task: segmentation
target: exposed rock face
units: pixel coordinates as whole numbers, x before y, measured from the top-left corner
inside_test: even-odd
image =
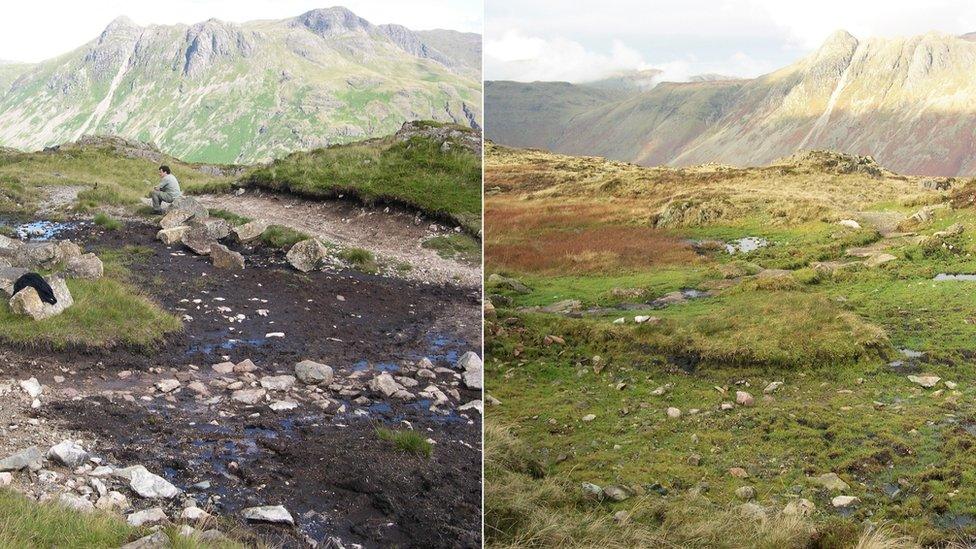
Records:
[[[50,304],[43,302],[35,289],[31,287],[24,288],[10,299],[9,305],[14,314],[30,316],[33,320],[40,320],[61,314],[64,310],[73,305],[73,299],[63,278],[56,276],[44,277],[50,285],[57,300],[56,304]]]
[[[240,253],[229,250],[226,246],[219,244],[211,244],[210,254],[213,265],[218,268],[224,269],[241,270],[245,268],[245,262],[243,257]]]
[[[607,93],[585,84],[521,83],[495,82],[486,84],[486,112],[490,121],[486,137],[501,144],[545,148],[561,153],[595,155],[651,166],[665,164],[683,166],[712,162],[735,165],[764,165],[802,150],[825,149],[875,157],[880,164],[899,173],[943,176],[970,175],[976,171],[976,122],[972,116],[976,94],[976,74],[971,69],[976,52],[976,42],[936,32],[911,37],[858,39],[842,30],[829,37],[817,51],[789,66],[754,79],[707,82],[663,83],[644,93]],[[551,115],[534,129],[523,129],[525,118],[532,117],[540,105]]]
[[[326,247],[316,239],[308,239],[294,244],[287,254],[287,259],[292,266],[303,272],[309,272],[320,267],[328,256],[328,251]]]

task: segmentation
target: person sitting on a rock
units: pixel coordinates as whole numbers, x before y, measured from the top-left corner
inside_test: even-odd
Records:
[[[182,195],[178,180],[172,173],[168,165],[162,165],[159,169],[160,181],[159,185],[154,188],[150,195],[154,212],[159,213],[163,213],[162,204],[164,202],[169,203],[173,202]]]

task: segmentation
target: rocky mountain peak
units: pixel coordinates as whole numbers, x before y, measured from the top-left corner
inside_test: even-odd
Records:
[[[363,31],[367,32],[373,29],[373,25],[368,21],[358,16],[346,8],[338,6],[334,7],[312,10],[297,17],[294,21],[299,25],[304,26],[313,32],[325,37],[331,37],[348,32]]]
[[[216,19],[211,19],[192,25],[187,31],[186,37],[187,47],[184,57],[183,74],[187,76],[194,76],[203,72],[217,59],[223,57],[241,56],[245,57],[250,55],[253,50],[254,45],[249,35],[242,30],[238,25],[221,21]]]

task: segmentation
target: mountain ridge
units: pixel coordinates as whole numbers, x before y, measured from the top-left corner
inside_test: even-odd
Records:
[[[683,166],[711,162],[735,165],[761,165],[804,149],[829,149],[873,157],[898,172],[923,175],[952,176],[976,173],[976,76],[976,42],[937,31],[911,37],[858,39],[844,30],[833,33],[818,49],[793,64],[753,79],[660,84],[639,94],[584,106],[565,101],[560,94],[548,96],[550,112],[564,112],[564,116],[547,122],[553,132],[530,139],[507,133],[505,117],[518,118],[520,102],[489,81],[486,85],[487,138],[506,145],[541,147],[567,154],[591,154],[643,164]],[[566,94],[576,93],[580,85],[572,85]]]
[[[69,52],[43,62],[0,66],[0,145],[30,150],[77,139],[89,133],[111,134],[156,143],[168,153],[190,161],[245,163],[265,160],[296,151],[392,133],[406,120],[426,119],[481,127],[480,39],[448,31],[412,31],[400,25],[375,25],[342,7],[312,10],[291,18],[233,23],[213,18],[189,25],[139,25],[123,15],[111,21],[98,36]],[[453,48],[444,53],[434,43]]]

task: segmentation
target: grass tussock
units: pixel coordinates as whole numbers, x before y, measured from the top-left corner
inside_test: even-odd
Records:
[[[485,429],[485,524],[486,546],[494,548],[593,547],[622,548],[626,547],[753,548],[802,548],[810,545],[815,533],[812,523],[804,517],[768,510],[760,515],[745,513],[738,507],[723,507],[713,504],[703,497],[690,495],[671,501],[653,496],[635,499],[617,507],[586,500],[582,496],[578,486],[562,478],[542,475],[532,450],[513,435],[509,429],[489,423]],[[614,517],[617,509],[625,511],[622,517]]]
[[[0,548],[48,548],[77,547],[105,549],[116,548],[151,533],[150,529],[130,527],[120,516],[99,511],[88,513],[83,513],[66,508],[56,502],[39,503],[9,489],[0,489]],[[173,549],[241,549],[243,545],[235,541],[210,542],[201,540],[197,534],[188,537],[180,536],[177,527],[173,526],[164,529]],[[260,543],[254,546],[262,547]]]
[[[309,235],[281,225],[271,225],[261,235],[260,240],[266,245],[274,248],[285,249],[289,249],[295,244],[304,240],[311,238]]]
[[[415,431],[409,430],[395,430],[384,428],[378,428],[376,431],[377,436],[382,440],[393,443],[394,447],[399,451],[430,459],[433,453],[433,445],[421,434]]]
[[[68,510],[57,504],[38,504],[11,490],[0,489],[0,547],[99,547],[103,548],[118,547],[137,536],[139,532],[125,523],[120,517],[101,513],[83,514]]]
[[[460,224],[473,234],[481,229],[481,158],[457,146],[444,151],[436,140],[416,137],[404,142],[388,139],[331,147],[293,154],[253,170],[243,178],[247,184],[277,191],[285,191],[313,198],[334,197],[341,194],[353,196],[367,203],[396,203],[408,205],[435,216],[450,219]]]
[[[898,535],[891,527],[881,526],[883,527],[870,528],[865,531],[858,540],[853,549],[921,549],[921,545],[911,537]]]
[[[104,213],[99,213],[94,216],[93,221],[96,225],[108,230],[116,231],[122,227],[122,222]]]

